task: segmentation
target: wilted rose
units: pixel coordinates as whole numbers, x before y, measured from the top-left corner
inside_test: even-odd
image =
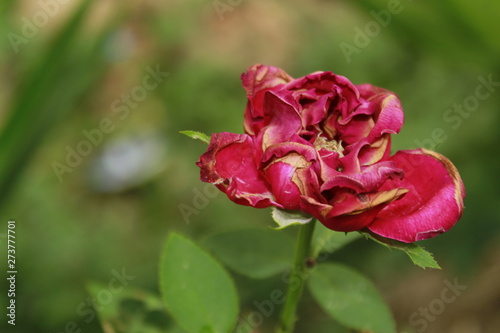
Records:
[[[462,215],[465,190],[458,171],[446,157],[426,149],[404,150],[390,156],[391,135],[400,132],[404,117],[400,101],[393,92],[367,84],[354,85],[345,77],[328,72],[316,72],[295,80],[279,68],[255,64],[241,76],[248,100],[244,118],[245,134],[223,133],[213,134],[207,151],[201,156],[197,164],[201,169],[201,181],[213,183],[233,201],[239,204],[260,208],[273,206],[288,210],[299,210],[312,215],[330,229],[347,232],[368,229],[375,234],[404,242],[412,242],[433,237],[450,229]]]

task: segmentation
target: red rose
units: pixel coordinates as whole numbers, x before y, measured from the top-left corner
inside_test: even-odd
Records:
[[[314,216],[328,228],[338,231],[356,231],[366,228],[381,236],[405,242],[412,242],[433,237],[450,229],[462,215],[465,190],[457,170],[449,160],[440,154],[423,149],[400,151],[390,157],[391,135],[398,133],[405,119],[398,97],[392,92],[367,84],[354,86],[347,78],[328,72],[317,72],[295,80],[277,67],[254,65],[242,77],[243,85],[247,92],[248,102],[244,119],[245,134],[221,133],[213,134],[207,151],[200,158],[197,164],[201,169],[201,180],[214,184],[236,203],[260,208],[273,206],[289,210],[300,210]]]

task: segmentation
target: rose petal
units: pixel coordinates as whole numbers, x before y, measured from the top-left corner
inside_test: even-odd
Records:
[[[391,142],[391,138],[389,134],[384,134],[377,140],[370,144],[366,138],[362,138],[357,142],[351,145],[345,146],[344,155],[341,159],[344,171],[349,173],[360,172],[362,167],[372,165],[382,161],[388,160],[390,156]]]
[[[372,223],[374,218],[378,214],[380,210],[384,208],[384,205],[380,205],[367,210],[361,212],[357,214],[348,214],[327,218],[322,221],[318,218],[326,227],[332,230],[342,232],[350,232],[362,230]]]
[[[385,133],[394,134],[399,133],[404,121],[404,116],[400,102],[396,95],[392,94],[387,94],[385,95],[378,95],[373,98],[376,102],[378,108],[380,108],[375,114],[375,125],[368,136],[368,141],[371,143]]]
[[[390,159],[405,171],[405,178],[401,180],[393,180],[391,186],[397,186],[409,189],[409,193],[404,197],[388,205],[379,213],[374,221],[369,227],[371,231],[384,237],[409,243],[425,239],[431,238],[452,228],[461,216],[464,207],[463,200],[465,196],[464,185],[456,168],[447,158],[437,153],[423,149],[400,151]]]
[[[276,202],[264,178],[259,174],[253,154],[255,150],[252,137],[245,134],[224,133],[213,134],[207,151],[200,158],[197,163],[200,168],[201,180],[205,182],[213,183],[233,201],[239,204],[260,208],[272,206],[276,206],[282,208],[282,206]]]
[[[391,139],[390,134],[383,134],[380,138],[375,141],[368,146],[363,146],[358,153],[358,159],[361,166],[365,166],[374,164],[380,161],[386,160],[390,157]]]
[[[360,91],[362,102],[357,109],[352,112],[349,117],[342,117],[337,120],[336,127],[341,134],[343,140],[350,144],[356,142],[365,136],[371,144],[385,133],[394,134],[399,133],[404,121],[404,116],[400,102],[398,98],[395,94],[383,89],[377,88],[367,84],[357,86]]]
[[[305,157],[295,153],[290,154],[272,161],[264,170],[267,180],[271,184],[272,190],[277,202],[281,204],[285,209],[298,210],[301,208],[301,195],[311,196],[314,192],[319,194],[319,185],[315,173],[310,169],[312,162],[307,161]]]
[[[363,168],[361,172],[351,173],[343,172],[325,181],[325,183],[320,187],[322,192],[336,188],[348,188],[357,193],[373,192],[378,190],[388,179],[401,178],[403,177],[403,173],[402,169],[397,168],[394,162],[389,161],[385,161]]]
[[[278,96],[276,93],[268,91],[266,94],[265,100],[266,108],[268,108],[271,119],[268,126],[262,131],[262,136],[258,138],[263,150],[272,145],[283,142],[287,142],[299,133],[302,127],[301,122],[301,118],[295,105],[294,101],[287,98],[289,96]]]
[[[318,124],[326,118],[331,99],[331,95],[324,95],[316,96],[313,92],[311,97],[306,105],[303,100],[306,97],[302,96],[297,98],[302,107],[302,112],[301,112],[303,127],[306,128]]]
[[[322,149],[318,152],[320,156],[319,162],[321,169],[319,175],[322,181],[324,181],[336,176],[341,172],[343,166],[340,160],[340,154],[334,151],[330,151],[326,149]]]
[[[333,207],[329,212],[327,217],[332,218],[337,216],[359,214],[374,208],[380,205],[385,205],[399,198],[408,192],[408,190],[403,188],[391,188],[393,189],[375,192],[355,194],[348,191],[344,191],[340,190],[336,191],[335,196],[329,202]]]
[[[264,104],[264,99],[266,91],[271,90],[276,90],[288,82],[292,81],[294,79],[284,71],[276,67],[258,64],[251,67],[241,77],[243,86],[247,92],[248,101],[244,116],[244,125],[246,133],[253,135],[257,134],[258,132],[268,124],[269,116],[265,114],[266,108]]]
[[[340,162],[342,163],[344,172],[351,173],[361,172],[361,165],[359,157],[360,153],[364,147],[368,147],[370,145],[365,137],[359,141],[351,145],[347,146],[343,152],[344,156],[340,158]]]
[[[348,232],[361,230],[372,224],[374,218],[386,205],[404,195],[408,190],[400,188],[396,188],[392,190],[358,195],[354,195],[345,191],[343,193],[337,192],[335,197],[328,204],[320,202],[313,198],[307,197],[303,197],[303,210],[308,213],[314,216],[323,224],[328,228],[337,231],[343,231]]]
[[[350,112],[355,109],[359,104],[359,94],[357,89],[346,77],[338,75],[328,71],[323,72],[316,72],[294,80],[285,85],[283,89],[296,92],[293,96],[300,102],[301,96],[312,103],[303,109],[307,111],[303,116],[306,120],[304,124],[306,126],[316,124],[320,118],[324,118],[329,114],[340,114],[344,117],[348,117]]]
[[[293,78],[281,69],[273,66],[268,66],[260,64],[257,64],[250,67],[241,77],[243,86],[247,92],[247,96],[251,97],[261,90],[265,90],[279,86],[287,83],[293,80]]]
[[[339,123],[335,126],[340,134],[340,139],[348,145],[353,144],[357,142],[362,139],[366,138],[371,132],[375,125],[373,118],[369,115],[360,114],[352,118],[347,124],[343,125]]]
[[[273,145],[267,148],[263,155],[261,160],[262,164],[266,164],[274,158],[280,158],[285,156],[293,152],[297,153],[305,158],[309,162],[313,161],[317,159],[317,152],[312,145],[297,136],[287,142],[284,142]],[[294,140],[300,141],[296,143]]]

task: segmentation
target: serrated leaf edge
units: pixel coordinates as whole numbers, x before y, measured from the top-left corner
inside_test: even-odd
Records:
[[[209,144],[210,140],[210,137],[207,135],[201,132],[189,130],[183,130],[178,132],[189,137],[193,139],[202,141],[204,143]]]

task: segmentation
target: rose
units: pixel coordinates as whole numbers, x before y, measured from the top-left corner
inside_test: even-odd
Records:
[[[273,206],[289,210],[299,210],[312,215],[330,229],[347,232],[367,229],[378,235],[408,243],[433,237],[450,229],[460,217],[463,210],[464,186],[457,170],[447,158],[437,153],[422,149],[400,151],[390,157],[391,135],[398,133],[403,123],[404,117],[399,99],[394,93],[368,84],[354,86],[347,78],[328,72],[316,72],[295,80],[279,68],[255,64],[241,76],[248,100],[244,118],[245,134],[217,133],[212,135],[207,151],[201,156],[197,164],[201,169],[201,180],[214,184],[235,203],[261,208]]]

